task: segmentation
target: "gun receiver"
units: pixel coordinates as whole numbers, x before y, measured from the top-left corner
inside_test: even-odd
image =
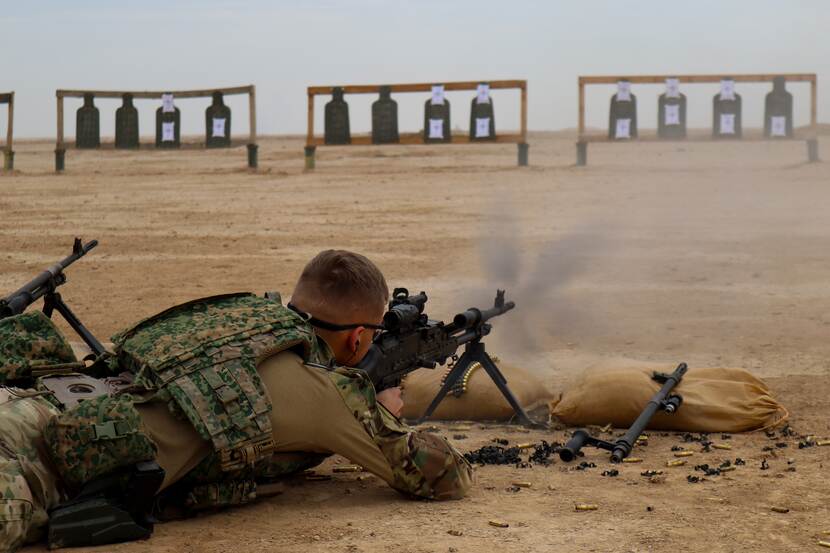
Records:
[[[68,281],[64,271],[73,263],[85,255],[99,244],[96,239],[83,244],[81,238],[75,238],[72,253],[62,260],[52,265],[15,292],[5,297],[0,299],[0,319],[23,313],[30,305],[42,297],[44,298],[43,312],[47,317],[51,317],[53,311],[57,310],[97,356],[105,352],[104,347],[79,320],[62,299],[56,289]]]
[[[388,309],[383,318],[384,330],[375,339],[371,348],[357,367],[365,371],[374,384],[376,391],[398,386],[405,375],[420,368],[434,368],[452,358],[455,362],[437,395],[418,422],[427,419],[457,381],[462,378],[468,367],[474,363],[480,363],[509,403],[522,423],[530,426],[534,425],[507,386],[507,381],[487,353],[481,339],[493,330],[489,320],[515,308],[515,302],[505,302],[503,290],[498,290],[493,308],[487,309],[470,308],[454,316],[450,323],[430,319],[424,312],[425,305],[428,299],[425,291],[411,296],[406,288],[395,288]],[[466,349],[459,359],[456,352],[463,345]]]

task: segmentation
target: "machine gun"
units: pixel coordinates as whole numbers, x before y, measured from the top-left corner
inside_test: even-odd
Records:
[[[662,410],[669,414],[675,413],[682,403],[682,396],[670,393],[681,381],[688,368],[686,363],[680,363],[672,374],[654,372],[652,379],[662,384],[661,388],[652,398],[624,436],[613,442],[602,440],[591,436],[586,430],[582,429],[575,431],[571,438],[563,448],[558,451],[562,461],[569,462],[576,458],[581,448],[586,445],[611,451],[611,461],[618,464],[629,455],[640,436],[658,410]]]
[[[30,305],[42,297],[44,298],[43,313],[50,318],[54,310],[58,311],[72,328],[90,348],[96,357],[106,352],[105,348],[80,321],[63,300],[57,291],[58,287],[66,283],[67,279],[64,270],[99,244],[96,239],[84,244],[80,238],[74,239],[72,254],[49,267],[14,293],[0,299],[0,319],[6,318],[23,313]]]
[[[486,371],[513,409],[522,425],[535,426],[507,386],[507,381],[486,351],[481,339],[492,331],[489,319],[503,314],[515,307],[515,302],[505,302],[503,290],[498,290],[493,307],[485,310],[471,308],[456,315],[450,323],[429,319],[423,311],[428,298],[425,292],[410,296],[407,288],[396,288],[383,319],[383,331],[376,336],[370,349],[357,368],[364,370],[372,381],[377,391],[398,386],[403,376],[420,368],[434,368],[450,359],[455,360],[440,390],[418,422],[426,420],[456,383],[460,381],[470,366],[477,362]],[[456,352],[463,344],[465,352],[457,359]]]

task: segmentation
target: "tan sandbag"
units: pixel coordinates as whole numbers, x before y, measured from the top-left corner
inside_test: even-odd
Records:
[[[683,397],[683,403],[676,413],[671,415],[661,412],[655,415],[648,429],[702,432],[742,432],[762,429],[781,424],[788,416],[788,412],[772,395],[765,382],[744,369],[734,368],[690,368],[674,391]],[[609,423],[618,428],[629,427],[661,385],[650,378],[655,370],[670,373],[677,365],[626,361],[604,363],[587,369],[583,377],[564,393],[560,401],[551,403],[552,415],[569,426],[604,425]]]
[[[478,368],[470,374],[466,391],[458,398],[449,393],[439,405],[430,418],[434,420],[509,420],[514,414],[511,407],[483,368]],[[416,419],[420,417],[434,398],[442,385],[442,380],[447,371],[443,366],[435,370],[421,369],[406,376],[402,384],[404,404],[403,417],[409,419]],[[528,411],[548,403],[555,397],[539,379],[526,370],[500,361],[495,362],[507,380],[510,389],[521,406]]]

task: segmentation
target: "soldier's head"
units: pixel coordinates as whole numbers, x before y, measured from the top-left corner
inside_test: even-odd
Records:
[[[317,255],[305,266],[292,294],[291,303],[297,310],[307,313],[319,322],[315,326],[315,331],[332,349],[338,363],[350,366],[357,364],[365,355],[371,345],[375,326],[381,323],[388,299],[389,293],[385,279],[378,267],[363,255],[344,250],[325,250]],[[332,325],[349,327],[341,330],[323,327]]]

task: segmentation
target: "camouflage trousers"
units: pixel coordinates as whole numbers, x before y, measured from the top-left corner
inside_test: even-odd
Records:
[[[49,467],[43,441],[43,431],[48,422],[59,413],[57,408],[41,397],[29,391],[11,388],[0,388],[0,494],[0,551],[13,551],[26,543],[39,540],[43,536],[48,518],[47,511],[64,499],[60,489],[60,482]]]

